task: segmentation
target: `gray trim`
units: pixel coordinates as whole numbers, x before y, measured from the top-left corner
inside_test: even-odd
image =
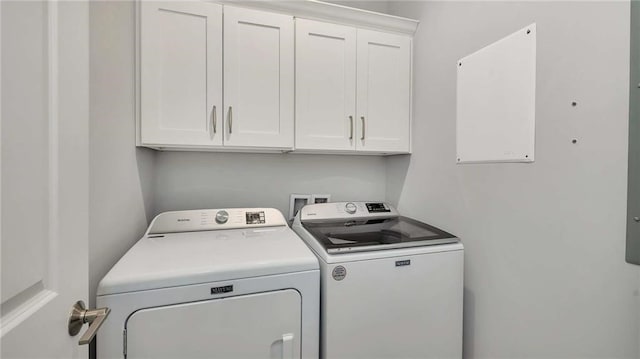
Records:
[[[631,1],[631,27],[630,81],[629,136],[628,179],[627,224],[626,262],[640,265],[640,1]]]

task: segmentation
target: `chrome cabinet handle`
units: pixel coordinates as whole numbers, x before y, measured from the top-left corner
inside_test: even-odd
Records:
[[[362,126],[362,133],[361,140],[364,140],[365,138],[365,117],[363,116],[361,116]]]
[[[68,332],[70,336],[74,336],[78,334],[85,323],[90,324],[88,329],[82,336],[79,341],[79,345],[85,345],[90,343],[94,338],[98,330],[110,313],[110,309],[106,307],[92,310],[87,310],[83,301],[78,301],[73,305],[68,322]]]
[[[229,106],[229,111],[228,115],[229,117],[228,121],[229,127],[229,134],[232,134],[232,126],[233,122],[232,111],[232,106]]]
[[[350,121],[350,134],[349,139],[353,139],[353,129],[354,127],[353,116],[350,115],[349,117]]]
[[[217,133],[217,110],[215,104],[213,107],[212,123],[213,131],[214,134]]]

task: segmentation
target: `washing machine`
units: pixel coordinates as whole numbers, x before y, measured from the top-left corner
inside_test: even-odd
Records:
[[[375,202],[339,202],[304,206],[294,219],[293,228],[314,252],[320,261],[321,275],[321,341],[320,352],[322,358],[462,358],[463,270],[463,246],[455,236],[425,223],[402,216],[390,204]]]
[[[100,282],[97,292],[97,306],[111,308],[111,313],[97,334],[97,358],[155,358],[317,358],[319,346],[319,264],[313,253],[288,226],[279,210],[267,208],[233,209],[180,211],[162,213],[153,220],[145,234],[117,263]]]

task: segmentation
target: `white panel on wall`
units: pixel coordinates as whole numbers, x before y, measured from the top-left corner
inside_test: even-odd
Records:
[[[536,24],[534,23],[478,51],[459,60],[457,66],[457,116],[456,133],[457,163],[480,162],[534,162],[535,128],[536,47]]]

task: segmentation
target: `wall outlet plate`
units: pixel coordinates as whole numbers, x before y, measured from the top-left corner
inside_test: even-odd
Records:
[[[330,201],[331,195],[327,194],[315,194],[311,196],[311,200],[310,203],[312,204],[325,203],[329,203]]]
[[[289,220],[293,220],[298,211],[303,207],[308,204],[312,203],[312,195],[306,194],[290,194]]]

